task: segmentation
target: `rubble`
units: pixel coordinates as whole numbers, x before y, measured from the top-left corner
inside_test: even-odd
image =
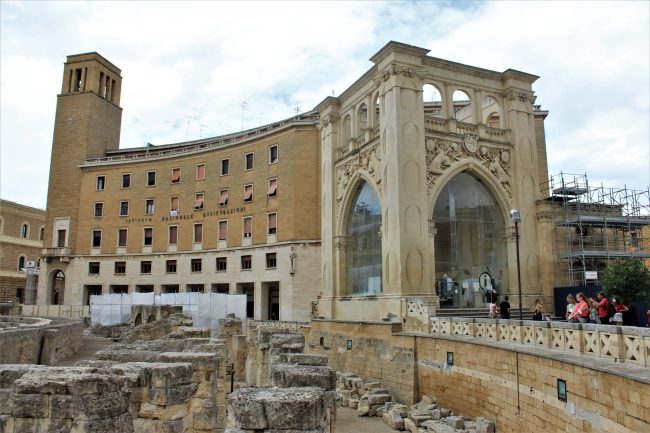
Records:
[[[440,407],[431,396],[422,396],[420,401],[410,406],[395,402],[390,393],[377,382],[366,382],[355,374],[348,372],[336,372],[336,386],[337,398],[341,406],[356,409],[358,416],[374,416],[381,417],[383,422],[395,430],[405,430],[412,433],[494,433],[496,429],[493,421],[486,418],[479,417],[473,420],[457,415],[448,409]]]

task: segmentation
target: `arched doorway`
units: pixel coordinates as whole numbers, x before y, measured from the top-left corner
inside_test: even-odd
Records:
[[[51,295],[50,293],[51,304],[56,305],[63,304],[64,300],[65,282],[65,273],[61,270],[55,270],[52,275],[51,285]]]
[[[493,290],[498,291],[508,285],[507,252],[504,215],[493,194],[480,179],[467,172],[461,172],[452,178],[443,188],[434,206],[433,216],[436,232],[434,244],[436,283],[442,306],[467,307],[479,307],[485,305],[487,297]]]
[[[346,221],[346,240],[345,257],[347,294],[356,294],[361,295],[382,293],[382,265],[380,232],[381,228],[381,206],[378,198],[374,190],[367,182],[363,181],[358,186],[352,198]]]

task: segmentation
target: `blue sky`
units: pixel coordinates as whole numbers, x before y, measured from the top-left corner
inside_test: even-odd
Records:
[[[242,123],[241,101],[248,103],[244,116],[244,129],[290,116],[297,107],[306,112],[333,92],[338,95],[371,66],[368,59],[390,39],[430,49],[429,55],[498,71],[513,68],[541,76],[534,87],[542,108],[551,111],[546,123],[549,172],[587,173],[591,183],[645,190],[650,182],[650,2],[285,2],[183,2],[0,2],[0,197],[38,207],[45,208],[54,112],[66,55],[97,50],[123,70],[121,148],[176,142],[239,131]]]

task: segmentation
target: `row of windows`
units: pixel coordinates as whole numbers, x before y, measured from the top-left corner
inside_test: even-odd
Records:
[[[215,266],[216,272],[226,272],[228,268],[228,257],[217,257],[215,260]],[[252,255],[242,255],[240,258],[240,270],[252,270],[253,266]],[[200,273],[203,269],[203,258],[190,259],[190,272],[195,273]],[[277,253],[267,253],[265,262],[266,264],[266,269],[277,269]],[[177,260],[166,260],[165,265],[165,271],[168,275],[177,273],[178,265]],[[151,274],[152,270],[152,262],[147,260],[140,261],[140,274]],[[126,274],[126,261],[116,261],[114,264],[114,274]],[[96,275],[100,273],[100,262],[89,262],[88,267],[88,273],[92,275]]]
[[[199,210],[204,209],[205,201],[205,192],[195,193],[194,206],[194,210]],[[278,193],[277,186],[277,179],[270,179],[268,184],[267,195],[268,198],[276,198]],[[244,185],[243,203],[251,203],[253,200],[253,184]],[[155,211],[155,199],[145,199],[145,207],[144,211],[145,215],[153,215]],[[229,189],[223,189],[219,191],[219,206],[224,207],[228,205]],[[170,212],[180,212],[180,196],[174,196],[170,198]],[[95,218],[103,217],[104,213],[104,202],[95,202],[93,214]],[[119,205],[119,216],[129,216],[129,200],[122,200]]]
[[[206,179],[206,163],[201,163],[196,165],[195,174],[195,181],[201,181]],[[244,154],[244,170],[247,171],[254,169],[254,152]],[[181,181],[181,167],[176,167],[171,169],[170,184],[179,184]],[[230,158],[220,160],[220,176],[225,176],[229,175],[230,169]],[[269,146],[269,164],[274,164],[278,162],[278,145]],[[155,171],[148,171],[146,175],[146,186],[151,187],[156,185],[156,180],[157,172]],[[121,177],[121,189],[127,189],[131,187],[131,173],[123,173]],[[104,190],[106,186],[106,175],[98,175],[96,181],[96,189],[100,191]]]
[[[269,213],[267,216],[267,235],[277,235],[277,213]],[[179,229],[177,225],[168,226],[168,245],[177,245],[178,241]],[[243,217],[243,238],[246,239],[252,238],[252,227],[253,217]],[[223,220],[218,222],[218,241],[226,241],[228,234],[228,220]],[[193,243],[203,243],[203,223],[197,223],[193,225]],[[123,228],[118,229],[117,244],[118,247],[127,247],[128,229]],[[92,248],[100,248],[102,243],[102,229],[92,229]],[[143,230],[143,246],[151,246],[153,243],[153,227],[145,227]]]
[[[26,222],[21,225],[20,237],[24,239],[28,239],[29,237],[30,231],[30,227],[29,223]],[[39,240],[43,242],[44,236],[44,226],[41,226],[39,230]],[[4,222],[0,217],[0,233],[4,233]]]

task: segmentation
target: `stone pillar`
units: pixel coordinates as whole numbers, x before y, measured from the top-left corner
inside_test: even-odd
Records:
[[[428,234],[428,213],[424,134],[424,118],[422,90],[422,81],[414,67],[394,61],[384,67],[383,81],[380,85],[381,109],[381,141],[382,159],[385,163],[382,179],[382,241],[383,271],[382,280],[384,295],[431,294],[430,277],[430,248]]]
[[[318,315],[327,318],[332,318],[334,314],[333,298],[340,295],[338,291],[336,264],[334,240],[335,219],[337,193],[335,188],[334,167],[337,156],[337,148],[340,144],[338,109],[338,100],[332,97],[327,99],[317,108],[321,113],[321,119],[318,127],[320,131],[322,165],[321,169],[322,181],[322,198],[321,211],[322,231],[321,235],[322,243],[321,267],[322,297],[318,305]]]

